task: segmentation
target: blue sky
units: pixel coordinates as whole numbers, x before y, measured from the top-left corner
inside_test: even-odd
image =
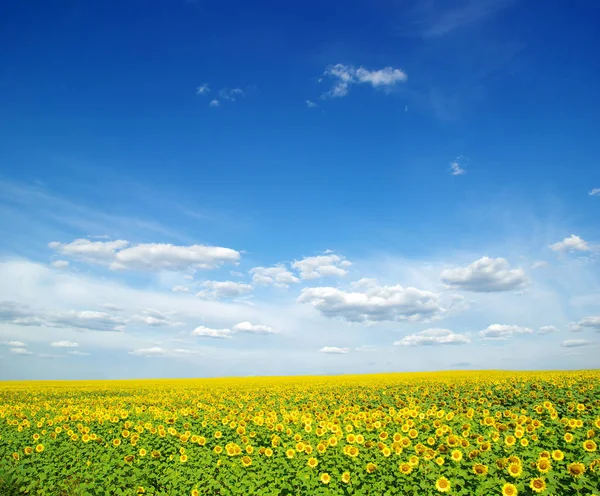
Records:
[[[597,9],[593,2],[528,2],[516,0],[444,1],[310,2],[283,6],[275,2],[127,1],[20,2],[0,6],[0,43],[5,46],[0,77],[0,379],[160,377],[344,373],[464,368],[549,369],[597,367],[600,324],[600,143],[597,139],[600,108]]]

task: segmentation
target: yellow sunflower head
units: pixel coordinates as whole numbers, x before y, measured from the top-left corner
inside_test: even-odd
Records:
[[[445,477],[441,477],[435,482],[435,487],[438,492],[446,492],[450,491],[451,487],[451,484],[449,480]]]

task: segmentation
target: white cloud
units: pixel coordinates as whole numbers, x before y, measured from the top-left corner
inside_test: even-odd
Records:
[[[257,324],[258,325],[254,325],[247,321],[243,321],[233,326],[233,331],[238,332],[250,333],[257,334],[275,334],[278,332],[269,326]]]
[[[583,239],[576,235],[572,234],[571,236],[566,238],[562,241],[549,245],[549,248],[555,251],[563,253],[568,251],[571,252],[579,251],[582,252],[586,251],[590,251],[590,247]]]
[[[74,348],[79,347],[79,344],[74,342],[63,340],[65,341],[60,341],[52,342],[51,345],[52,347],[69,348]]]
[[[190,291],[191,290],[187,287],[182,285],[175,285],[177,286],[172,287],[171,291],[175,293],[189,293]]]
[[[321,353],[332,354],[346,354],[350,353],[350,348],[333,347],[327,346],[322,348],[318,351]]]
[[[349,90],[349,86],[353,84],[368,84],[375,88],[390,88],[394,86],[399,82],[404,82],[408,79],[406,73],[399,69],[388,67],[378,70],[368,70],[363,67],[355,68],[354,66],[341,64],[327,66],[323,76],[334,79],[334,85],[330,90],[322,95],[323,98],[332,97],[341,97],[346,96]]]
[[[309,303],[323,315],[327,317],[338,317],[351,322],[371,323],[385,321],[399,321],[422,322],[434,319],[446,311],[440,304],[440,299],[439,295],[430,291],[416,289],[411,287],[405,288],[399,285],[393,286],[374,286],[367,288],[362,292],[348,292],[332,287],[324,287],[304,288],[297,301],[301,303]]]
[[[181,325],[181,323],[176,321],[172,320],[170,316],[164,313],[154,309],[145,309],[142,311],[142,315],[135,315],[131,318],[131,322],[138,322],[152,327],[173,326]]]
[[[225,263],[237,264],[240,258],[240,253],[233,249],[221,247],[200,245],[180,246],[169,244],[152,243],[129,246],[129,242],[124,240],[110,241],[91,241],[87,239],[78,239],[70,243],[63,243],[55,242],[49,243],[49,247],[64,255],[88,262],[103,265],[115,270],[141,270],[156,271],[160,270],[181,271],[192,269],[216,269]]]
[[[12,354],[21,355],[33,355],[33,353],[29,351],[25,348],[12,348],[8,351]]]
[[[347,274],[346,268],[352,264],[337,255],[332,254],[324,255],[308,257],[292,263],[292,268],[296,269],[300,274],[300,278],[306,280],[311,279],[315,279],[326,276],[330,276],[341,277]]]
[[[448,269],[442,271],[440,277],[442,282],[451,287],[473,292],[490,292],[507,291],[521,289],[526,285],[528,281],[522,269],[511,269],[508,262],[503,258],[499,258],[493,259],[485,256],[464,268]]]
[[[163,348],[159,347],[150,347],[152,348],[137,349],[129,352],[129,354],[137,356],[159,356],[167,354],[167,350]]]
[[[73,350],[71,351],[67,351],[68,356],[69,355],[78,356],[88,356],[91,354],[87,352],[76,351],[78,350]]]
[[[28,306],[9,301],[0,302],[0,322],[3,322],[21,326],[39,326],[55,328],[69,328],[99,331],[113,331],[122,332],[126,323],[125,319],[119,317],[115,317],[105,312],[91,311],[90,310],[78,311],[73,310],[56,312],[56,311],[35,310]]]
[[[579,332],[583,330],[583,328],[590,328],[600,332],[600,316],[590,316],[583,319],[576,323],[572,322],[568,324],[569,331],[574,332]]]
[[[69,262],[64,260],[57,260],[52,262],[51,263],[51,264],[54,268],[61,269],[67,268],[69,266]]]
[[[196,94],[201,95],[205,95],[209,93],[210,91],[208,83],[203,83],[203,84],[197,87],[197,89]]]
[[[589,193],[590,196],[600,196],[600,188],[593,188]]]
[[[1,344],[7,346],[18,348],[26,347],[27,345],[26,343],[19,341],[6,341],[2,343],[0,343]]]
[[[124,310],[120,307],[114,304],[110,303],[106,303],[102,305],[104,309],[111,311],[120,312]]]
[[[201,337],[205,337],[219,339],[228,339],[232,337],[233,332],[229,329],[214,329],[203,326],[200,326],[192,331],[192,335]]]
[[[592,342],[586,340],[580,339],[574,339],[572,340],[566,340],[561,343],[561,346],[566,348],[579,347],[587,346],[593,344]]]
[[[196,296],[205,299],[210,299],[233,298],[242,296],[251,292],[253,289],[251,285],[243,283],[231,281],[205,281],[202,285],[205,289],[198,292]]]
[[[253,268],[248,272],[253,275],[252,279],[255,284],[262,285],[273,285],[279,287],[287,288],[290,284],[299,282],[299,279],[295,276],[282,264],[278,264],[271,267],[257,267]]]
[[[529,267],[533,270],[548,267],[549,265],[549,263],[545,261],[536,261]]]
[[[417,333],[406,336],[400,340],[393,342],[394,346],[420,346],[443,345],[454,345],[467,344],[471,342],[467,336],[455,333],[448,329],[438,328],[430,328]]]
[[[219,91],[219,95],[221,99],[233,101],[240,97],[245,97],[246,93],[243,89],[239,88],[224,88]]]
[[[220,105],[220,104],[219,100],[215,99],[214,99],[210,101],[208,105],[211,107],[219,107]]]
[[[556,332],[560,331],[554,326],[543,326],[538,329],[538,334],[542,334],[542,335]]]
[[[462,164],[465,159],[461,156],[459,156],[450,163],[450,170],[452,175],[462,175],[466,173],[466,171],[464,168],[463,164]]]
[[[535,332],[530,328],[513,325],[508,325],[494,324],[489,326],[485,329],[479,332],[482,339],[487,340],[504,340],[512,337],[516,335],[528,334],[532,334]]]
[[[306,100],[306,105],[307,103],[308,108],[314,108],[318,107],[318,104],[310,100]]]

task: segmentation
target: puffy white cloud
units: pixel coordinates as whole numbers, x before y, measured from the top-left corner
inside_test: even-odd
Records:
[[[574,339],[572,340],[566,340],[561,343],[562,348],[563,347],[569,348],[578,347],[588,346],[594,343],[591,342],[586,340],[580,339]]]
[[[67,268],[69,266],[69,262],[65,260],[56,260],[52,262],[51,263],[51,264],[54,268],[61,269]]]
[[[489,326],[485,329],[479,332],[479,335],[485,340],[502,340],[510,338],[516,335],[528,334],[532,334],[535,332],[530,328],[513,325],[508,325],[494,324]]]
[[[253,288],[251,285],[243,283],[231,281],[206,281],[201,284],[205,289],[197,293],[197,296],[204,299],[211,299],[232,298],[239,297],[252,292]]]
[[[566,252],[585,252],[590,250],[588,243],[578,236],[573,234],[562,241],[549,245],[549,248],[554,251],[563,253]]]
[[[243,321],[233,326],[233,331],[238,332],[250,333],[257,334],[275,334],[279,332],[269,326],[258,324],[254,325],[247,321]]]
[[[67,348],[74,348],[79,347],[79,344],[71,341],[63,340],[65,341],[60,341],[52,342],[51,345],[52,347]]]
[[[590,316],[583,319],[578,322],[572,322],[568,324],[569,331],[574,332],[579,332],[586,328],[590,328],[600,332],[600,316]]]
[[[556,332],[560,331],[554,326],[543,326],[538,329],[538,334],[542,334],[542,335]]]
[[[92,241],[88,239],[78,239],[70,243],[63,243],[55,242],[49,243],[49,247],[64,255],[88,262],[107,266],[114,270],[139,270],[156,271],[160,270],[181,271],[192,269],[216,269],[225,263],[237,264],[240,258],[240,253],[233,249],[215,246],[195,245],[186,246],[158,243],[149,243],[130,246],[128,241],[121,240],[113,241]]]
[[[60,312],[40,310],[35,310],[28,306],[9,301],[0,302],[0,322],[23,326],[38,326],[58,328],[69,328],[99,331],[113,331],[122,332],[127,321],[122,318],[113,316],[105,312],[91,311],[90,310],[78,311],[73,310]]]
[[[330,90],[322,95],[323,98],[332,97],[342,97],[347,95],[349,90],[349,86],[353,84],[368,84],[375,88],[389,88],[394,86],[398,83],[407,81],[407,77],[406,73],[400,69],[389,67],[377,70],[368,70],[363,67],[355,68],[354,66],[341,64],[327,66],[323,76],[334,79],[334,85]]]
[[[214,329],[203,326],[200,326],[192,331],[192,335],[202,337],[212,338],[219,339],[230,339],[234,333],[229,329]]]
[[[392,343],[396,346],[420,346],[443,345],[454,345],[467,344],[471,342],[467,336],[455,333],[448,329],[438,328],[430,328],[414,334],[408,335],[401,339]]]
[[[8,351],[12,354],[19,355],[32,355],[35,354],[31,352],[25,348],[12,348]]]
[[[490,292],[507,291],[521,289],[527,284],[528,280],[522,269],[511,269],[509,263],[503,258],[499,258],[493,259],[485,256],[463,268],[447,269],[441,272],[440,277],[442,282],[451,287],[473,292]]]
[[[287,288],[289,284],[298,283],[299,279],[295,276],[282,264],[278,264],[271,267],[257,267],[253,268],[248,272],[252,275],[252,279],[255,284],[262,285],[273,285],[278,287]]]
[[[405,288],[399,285],[393,286],[374,286],[367,288],[362,292],[348,292],[332,287],[324,287],[304,288],[297,301],[301,303],[309,303],[323,315],[327,317],[339,317],[351,322],[373,323],[383,321],[404,321],[417,322],[428,321],[442,315],[447,310],[440,306],[440,299],[439,295],[430,291],[416,289],[411,287]]]
[[[544,261],[536,261],[529,267],[533,270],[547,267],[549,265],[548,262]]]
[[[600,188],[593,188],[589,193],[590,196],[600,196]]]
[[[211,107],[219,107],[220,105],[220,104],[219,100],[215,99],[214,99],[210,101],[208,105]]]
[[[346,354],[350,353],[350,348],[333,347],[327,346],[322,348],[318,351],[321,353],[332,354]]]
[[[307,280],[310,279],[315,279],[326,276],[330,276],[341,277],[347,274],[346,268],[352,264],[338,255],[330,254],[317,256],[307,257],[303,259],[292,263],[292,267],[298,271],[301,279]]]

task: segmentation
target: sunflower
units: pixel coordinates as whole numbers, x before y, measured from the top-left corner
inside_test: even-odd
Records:
[[[519,477],[522,473],[522,468],[520,464],[512,463],[508,466],[508,473],[513,477]]]
[[[117,446],[121,445],[121,439],[117,438],[113,440],[112,443],[114,447],[119,447]]]
[[[139,451],[139,455],[143,457],[144,456],[148,453],[147,452],[144,448],[141,448]]]
[[[290,449],[286,450],[286,456],[291,459],[292,458],[295,456],[296,451],[293,449]]]
[[[369,462],[366,466],[366,472],[370,474],[375,472],[377,468],[377,466],[373,463]]]
[[[546,458],[542,458],[536,463],[537,469],[542,473],[546,473],[550,471],[551,469],[551,464],[550,460]]]
[[[349,472],[344,472],[341,479],[343,483],[347,484],[351,481],[350,480],[351,477]]]
[[[581,475],[585,472],[585,465],[582,463],[570,463],[567,468],[570,475],[577,477]]]
[[[181,463],[184,463],[188,461],[188,456],[186,454],[182,454],[179,459]]]
[[[451,487],[451,484],[449,480],[445,477],[441,477],[435,482],[435,487],[438,492],[446,492],[450,491]]]
[[[517,496],[518,492],[517,487],[513,484],[509,483],[505,483],[502,488],[502,496]]]
[[[251,465],[252,463],[252,459],[248,456],[244,456],[243,458],[242,456],[241,462],[244,467],[247,467]]]
[[[307,465],[312,468],[314,468],[318,465],[318,461],[316,458],[312,457],[307,461]]]
[[[552,459],[556,461],[560,461],[563,460],[565,455],[564,454],[561,450],[557,449],[552,451]]]
[[[270,448],[266,448],[264,451],[264,455],[267,457],[271,457],[273,454],[273,450]]]
[[[515,436],[509,435],[508,437],[507,435],[504,441],[507,446],[512,446],[516,443],[516,439]]]
[[[38,444],[35,449],[36,451],[36,452],[40,453],[44,451],[44,445],[42,444]]]
[[[127,455],[124,457],[124,461],[127,463],[132,463],[134,459],[134,456],[132,455]]]
[[[567,443],[571,443],[572,442],[574,438],[573,434],[572,434],[568,432],[564,435],[564,439]]]
[[[597,449],[597,445],[593,440],[589,439],[585,441],[584,440],[583,446],[584,450],[588,452],[595,452]]]
[[[537,493],[541,493],[542,492],[546,489],[546,485],[545,481],[541,478],[535,478],[531,480],[529,485],[532,490]]]
[[[191,491],[191,496],[200,496],[199,490],[195,489]]]
[[[411,473],[413,469],[411,465],[408,463],[402,463],[399,465],[399,469],[402,474],[407,475]]]
[[[156,450],[153,450],[151,453],[151,457],[156,459],[161,457],[161,455],[160,451]]]
[[[483,464],[478,463],[473,466],[473,473],[479,476],[483,476],[487,475],[488,471],[488,467],[487,466]]]
[[[331,478],[329,474],[327,473],[322,473],[320,477],[320,481],[324,484],[329,484],[329,483],[331,480]]]

